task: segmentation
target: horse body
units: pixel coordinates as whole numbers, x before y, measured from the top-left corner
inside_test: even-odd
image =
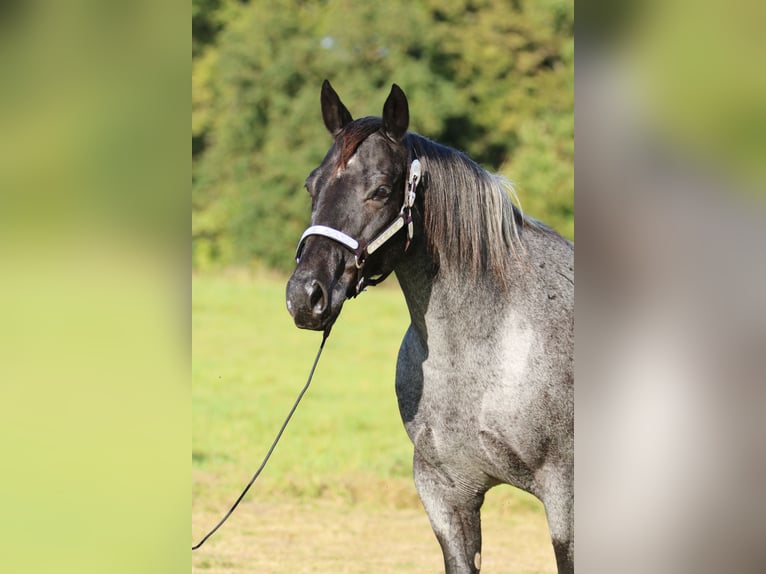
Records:
[[[444,551],[447,572],[476,572],[481,541],[479,512],[486,490],[500,483],[511,484],[535,495],[544,502],[561,572],[571,571],[573,556],[573,386],[572,373],[573,325],[572,321],[573,285],[559,272],[571,275],[572,248],[565,242],[545,237],[527,240],[529,235],[547,233],[534,230],[523,234],[529,254],[535,241],[555,241],[560,246],[551,248],[558,258],[538,261],[531,254],[518,264],[527,274],[518,277],[506,292],[489,285],[461,284],[459,277],[432,277],[422,271],[429,268],[426,255],[414,256],[395,269],[413,319],[401,346],[397,365],[396,390],[403,422],[414,447],[414,471],[417,488]]]
[[[301,243],[301,259],[287,286],[288,307],[299,327],[328,330],[344,304],[369,277],[396,272],[412,318],[400,348],[396,373],[396,389],[402,421],[414,446],[413,468],[416,487],[441,546],[447,574],[479,572],[481,559],[480,509],[487,489],[508,482],[538,497],[544,504],[560,573],[573,572],[573,246],[544,225],[523,216],[509,200],[503,181],[483,170],[464,155],[406,131],[409,119],[405,96],[395,85],[384,107],[383,118],[364,118],[355,122],[327,82],[322,91],[323,119],[336,141],[321,166],[308,177],[307,186],[312,196],[312,223],[341,230],[346,239],[321,231]],[[390,246],[366,257],[349,254],[350,233],[366,244],[396,216],[407,180],[407,167],[414,156],[420,161],[424,174],[412,212],[414,232],[411,243],[401,231],[390,240]]]

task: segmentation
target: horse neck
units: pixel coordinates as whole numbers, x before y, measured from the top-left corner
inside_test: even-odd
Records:
[[[454,273],[451,275],[444,270],[436,271],[432,259],[421,241],[413,246],[403,260],[396,268],[396,275],[403,292],[410,314],[412,325],[425,343],[435,337],[452,336],[471,337],[480,332],[486,332],[487,326],[496,315],[505,296],[488,292],[494,288],[490,285],[477,286],[465,281],[464,277]]]
[[[430,301],[434,286],[435,276],[433,269],[433,262],[422,245],[415,243],[403,260],[395,269],[397,279],[402,290],[409,310],[412,324],[423,338],[427,338],[427,331],[425,317],[430,305]]]

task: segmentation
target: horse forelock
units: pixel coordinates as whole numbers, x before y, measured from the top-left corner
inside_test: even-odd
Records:
[[[377,117],[365,117],[356,120],[347,125],[338,135],[340,147],[340,153],[336,165],[336,170],[343,169],[351,158],[356,152],[361,143],[382,127],[382,119]]]

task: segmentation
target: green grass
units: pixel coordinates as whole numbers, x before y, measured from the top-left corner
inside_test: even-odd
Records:
[[[210,275],[198,275],[193,278],[192,437],[192,467],[195,472],[195,491],[207,491],[210,483],[231,493],[244,483],[255,470],[304,383],[321,338],[321,333],[297,330],[286,309],[284,299],[285,279],[270,277],[254,279],[244,273]],[[404,299],[398,289],[378,287],[347,303],[328,340],[313,381],[254,491],[301,496],[327,494],[356,497],[354,480],[410,479],[412,451],[398,412],[394,388],[395,365],[398,348],[409,321]]]

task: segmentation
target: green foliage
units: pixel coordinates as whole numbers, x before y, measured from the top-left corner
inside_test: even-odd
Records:
[[[253,1],[246,5],[222,0],[196,0],[194,6],[192,134],[193,154],[192,226],[194,265],[200,268],[220,263],[247,262],[285,269],[291,267],[294,244],[308,222],[310,206],[302,187],[306,175],[320,163],[331,143],[321,120],[318,92],[323,79],[330,78],[353,115],[378,115],[391,83],[396,82],[406,91],[411,107],[411,129],[440,142],[464,150],[489,169],[501,171],[516,183],[525,210],[573,237],[573,4],[556,0],[534,3],[459,0],[373,3],[344,0],[309,1],[289,0]]]

